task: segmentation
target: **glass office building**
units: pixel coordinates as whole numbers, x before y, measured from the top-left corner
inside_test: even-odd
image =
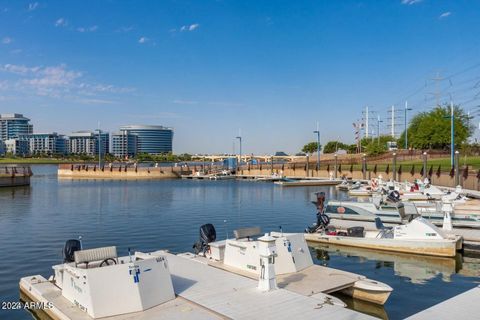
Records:
[[[57,154],[67,154],[68,152],[66,144],[66,137],[55,132],[51,133],[37,133],[25,135],[20,135],[19,138],[21,140],[27,141],[29,146],[29,153],[33,155],[38,154],[46,154],[50,155]]]
[[[137,153],[137,145],[138,143],[136,134],[132,134],[127,131],[121,131],[112,134],[112,154],[116,157],[124,158],[135,157]]]
[[[26,118],[21,114],[12,113],[14,114],[0,114],[0,140],[7,140],[17,138],[21,135],[31,134],[33,131],[33,126],[29,123],[30,119]]]
[[[120,132],[126,132],[129,134],[135,135],[137,138],[137,153],[160,154],[172,152],[173,148],[173,129],[171,128],[155,125],[128,125],[120,127]]]
[[[99,145],[101,145],[101,152],[102,156],[109,152],[110,141],[109,140],[109,133],[103,131],[99,136],[98,132],[86,131],[77,131],[69,135],[68,144],[69,152],[72,154],[97,155],[99,150]]]

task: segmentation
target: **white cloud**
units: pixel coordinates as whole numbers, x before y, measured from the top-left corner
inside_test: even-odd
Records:
[[[401,3],[405,5],[411,5],[419,3],[423,1],[424,0],[402,0]]]
[[[232,102],[220,101],[218,102],[208,102],[208,105],[216,106],[227,107],[240,107],[245,105],[241,103]]]
[[[195,24],[187,25],[182,26],[180,29],[181,32],[186,31],[193,31],[197,29],[198,27],[199,29],[200,24],[196,23]]]
[[[199,26],[199,24],[193,24],[189,26],[189,31],[192,31],[198,28]]]
[[[60,18],[56,20],[54,25],[56,26],[54,27],[64,27],[68,25],[68,21],[64,18]]]
[[[113,94],[122,94],[134,92],[134,88],[117,87],[109,84],[90,83],[78,81],[83,77],[83,72],[69,69],[65,64],[53,66],[40,66],[28,67],[24,65],[5,64],[0,66],[0,72],[9,73],[17,76],[17,79],[11,80],[4,80],[7,82],[2,82],[2,88],[7,87],[12,89],[12,92],[18,92],[20,96],[26,96],[31,94],[53,98],[63,98],[78,101],[81,99],[95,101],[97,103],[109,101],[108,95]]]
[[[442,13],[439,17],[439,19],[442,19],[447,17],[451,15],[451,12],[446,12]]]
[[[176,104],[193,105],[198,104],[198,101],[186,100],[176,99],[178,100],[173,100],[173,103]]]
[[[39,67],[32,67],[30,68],[23,65],[18,65],[6,64],[2,66],[0,66],[0,71],[1,71],[9,73],[24,75],[30,73],[35,73],[41,68]]]
[[[98,26],[96,25],[88,27],[79,27],[78,26],[77,31],[82,33],[85,32],[93,32],[97,30],[98,28]]]
[[[116,104],[117,102],[112,100],[100,99],[79,99],[78,102],[86,104]]]
[[[29,3],[28,7],[28,11],[34,11],[39,5],[39,3],[37,2],[32,2],[34,3]]]
[[[9,37],[5,37],[2,39],[2,43],[5,44],[10,44],[13,40],[13,39]]]
[[[138,43],[143,44],[149,41],[149,38],[145,37],[140,37],[138,41]]]

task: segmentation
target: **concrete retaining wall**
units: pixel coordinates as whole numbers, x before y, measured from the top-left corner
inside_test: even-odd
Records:
[[[9,165],[0,167],[0,187],[9,187],[22,186],[26,186],[30,185],[30,179],[32,172],[29,166],[21,166]]]
[[[312,177],[329,178],[330,174],[335,175],[333,166],[330,166],[330,172],[325,169],[317,170],[308,168],[308,172],[305,165],[298,165],[295,169],[288,166],[281,166],[275,165],[273,168],[273,173],[280,174],[287,177]],[[431,176],[428,176],[432,184],[448,187],[455,187],[455,178],[450,176],[450,172],[441,172],[438,177],[435,171]],[[465,178],[463,175],[463,170],[460,170],[460,184],[463,188],[473,190],[480,190],[480,182],[477,177],[477,173],[472,171]],[[272,167],[269,165],[262,165],[261,170],[259,166],[247,168],[249,167],[243,167],[238,173],[242,175],[268,175],[272,174]],[[408,181],[412,182],[416,179],[422,179],[422,175],[420,173],[420,168],[417,168],[417,172],[412,175],[405,167],[404,170],[400,176],[397,172],[397,181]],[[344,177],[356,179],[363,179],[363,172],[360,170],[354,170],[351,172],[348,168],[344,168],[341,172],[337,172],[337,177],[339,178]],[[365,175],[366,179],[376,178],[380,175],[386,180],[393,178],[393,173],[391,170],[388,174],[379,170],[375,174],[372,170],[368,170]]]
[[[103,167],[83,165],[60,165],[58,169],[58,176],[61,178],[84,179],[115,179],[119,180],[126,179],[166,179],[179,178],[183,169],[177,167],[165,167],[147,168],[139,167],[141,168],[127,167]]]

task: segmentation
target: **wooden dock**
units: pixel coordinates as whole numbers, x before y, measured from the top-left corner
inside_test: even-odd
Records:
[[[438,304],[432,307],[422,311],[407,318],[409,320],[428,320],[432,319],[439,320],[464,319],[478,319],[480,316],[480,305],[477,304],[480,299],[480,288],[479,286]]]
[[[277,185],[284,187],[308,186],[334,186],[340,184],[342,181],[338,179],[333,180],[325,179],[303,179],[301,180],[275,181],[274,184]]]

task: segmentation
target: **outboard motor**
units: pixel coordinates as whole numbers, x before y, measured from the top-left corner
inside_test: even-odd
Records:
[[[195,254],[203,253],[205,255],[206,252],[209,248],[209,243],[214,242],[216,239],[216,231],[213,225],[209,223],[210,224],[205,224],[200,227],[200,240],[195,243],[194,243],[193,247]]]
[[[318,193],[317,194],[317,201],[316,205],[317,207],[317,220],[316,224],[310,227],[307,227],[305,230],[306,233],[314,233],[320,230],[322,230],[326,229],[329,224],[330,220],[330,218],[324,213],[325,209],[325,192],[320,192]]]
[[[81,241],[77,239],[69,239],[71,240],[67,240],[64,246],[63,256],[64,260],[64,263],[68,263],[73,262],[75,261],[74,256],[74,252],[82,250],[81,245]]]
[[[388,200],[395,203],[400,201],[400,193],[396,190],[394,190],[390,192],[387,197]]]
[[[324,205],[326,197],[325,192],[321,192],[317,193],[317,203],[316,201],[317,212],[322,213],[324,212]]]

